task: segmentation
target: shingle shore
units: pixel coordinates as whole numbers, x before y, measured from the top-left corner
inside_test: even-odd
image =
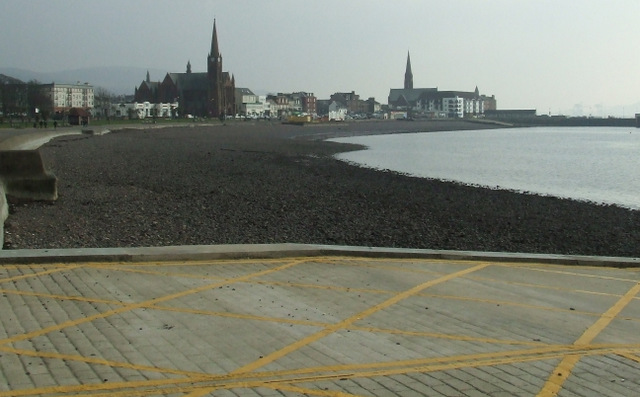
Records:
[[[311,126],[292,126],[260,121],[231,123],[224,125],[117,131],[103,136],[75,136],[59,138],[40,149],[44,159],[59,180],[59,200],[54,203],[11,203],[5,233],[5,249],[155,246],[207,244],[295,243],[514,252],[640,257],[640,212],[621,208],[468,186],[361,168],[334,159],[331,155],[356,147],[311,138],[369,133],[448,130],[482,128],[487,126],[463,122],[366,122]]]

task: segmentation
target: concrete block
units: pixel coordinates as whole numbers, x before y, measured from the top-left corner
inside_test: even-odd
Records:
[[[57,179],[54,174],[45,169],[39,150],[9,150],[7,151],[0,151],[0,179],[4,187],[6,195],[20,199],[26,200],[53,201],[57,200]]]

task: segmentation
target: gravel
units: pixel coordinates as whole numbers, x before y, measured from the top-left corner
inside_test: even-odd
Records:
[[[99,136],[73,136],[58,138],[40,149],[45,162],[58,178],[59,199],[53,203],[10,201],[10,217],[5,224],[5,249],[168,246],[175,245],[278,243],[300,243],[387,247],[640,257],[640,212],[619,207],[468,186],[357,167],[334,159],[333,154],[360,147],[321,140],[326,137],[362,134],[487,128],[487,125],[457,121],[398,122],[388,121],[296,126],[261,121],[210,125],[122,130]]]

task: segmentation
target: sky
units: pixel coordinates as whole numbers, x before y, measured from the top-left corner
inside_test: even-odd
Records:
[[[640,112],[640,0],[630,0],[267,0],[0,0],[0,66],[47,72],[102,66],[131,66],[171,72],[184,72],[189,60],[195,73],[206,71],[206,59],[211,46],[212,25],[215,17],[224,70],[234,74],[237,87],[247,87],[258,93],[307,91],[325,100],[334,92],[354,92],[364,99],[372,97],[386,104],[390,88],[402,88],[407,55],[410,51],[415,88],[436,87],[440,90],[473,91],[477,85],[482,95],[495,95],[499,109],[537,109],[538,114],[560,114],[627,117]],[[151,75],[152,80],[161,80],[165,75]]]

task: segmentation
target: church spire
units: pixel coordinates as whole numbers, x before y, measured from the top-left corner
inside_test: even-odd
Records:
[[[214,58],[218,58],[220,56],[219,51],[218,44],[216,26],[216,22],[214,18],[214,20],[213,29],[211,47],[210,57]]]
[[[411,68],[410,55],[408,51],[407,57],[407,61],[405,74],[404,85],[404,89],[413,89],[413,76]]]

